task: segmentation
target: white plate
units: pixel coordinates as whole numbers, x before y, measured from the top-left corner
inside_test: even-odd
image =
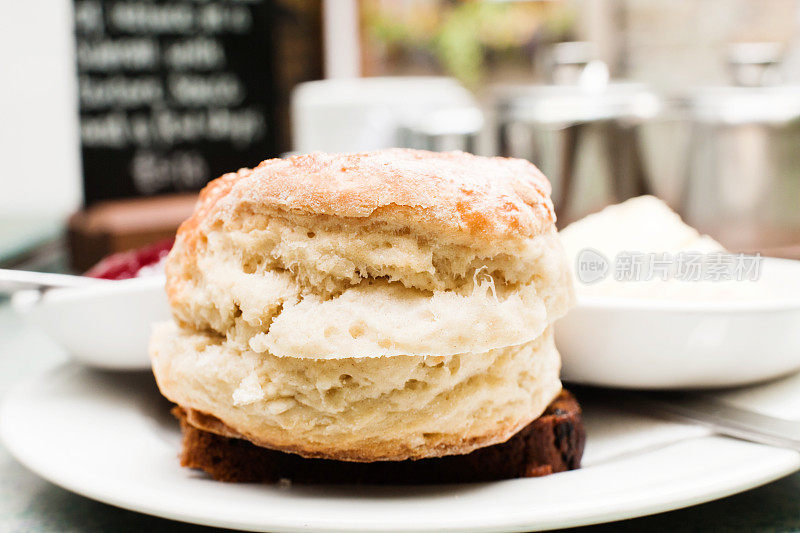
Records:
[[[562,357],[564,379],[572,382],[609,387],[661,389],[728,387],[765,381],[800,369],[800,261],[764,258],[760,282],[767,293],[782,295],[776,299],[706,302],[641,299],[585,298],[555,325],[556,342]]]
[[[171,316],[164,289],[165,276],[153,276],[93,284],[85,287],[51,290],[42,295],[37,291],[26,291],[15,294],[12,303],[15,310],[65,348],[72,357],[85,364],[99,368],[132,370],[151,368],[147,350],[152,323],[165,320]]]
[[[94,371],[70,363],[17,386],[7,397],[0,413],[0,434],[10,451],[29,468],[58,485],[97,500],[141,512],[194,523],[257,531],[524,531],[581,525],[634,517],[687,506],[743,491],[800,469],[800,453],[718,437],[703,436],[685,439],[695,428],[615,415],[588,407],[586,417],[589,439],[585,469],[539,478],[486,483],[428,487],[282,486],[217,483],[177,465],[179,437],[175,421],[167,414],[169,406],[157,392],[151,376],[145,373],[114,373]],[[638,451],[607,446],[614,443],[640,446]]]

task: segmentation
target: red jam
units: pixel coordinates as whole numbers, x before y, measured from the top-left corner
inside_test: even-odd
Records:
[[[133,250],[113,254],[104,258],[83,275],[90,277],[111,280],[134,279],[142,268],[157,264],[168,254],[174,243],[174,238],[169,238],[147,246]]]

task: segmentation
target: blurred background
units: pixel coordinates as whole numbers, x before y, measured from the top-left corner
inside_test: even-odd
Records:
[[[84,271],[105,255],[167,239],[191,210],[196,193],[209,179],[270,157],[317,150],[348,151],[397,146],[521,157],[533,161],[551,179],[560,226],[611,203],[648,192],[663,198],[689,222],[734,250],[800,258],[800,0],[360,0],[0,0],[0,148],[4,161],[0,177],[0,267]]]

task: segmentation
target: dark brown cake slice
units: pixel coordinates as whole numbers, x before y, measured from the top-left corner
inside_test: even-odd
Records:
[[[585,431],[582,423],[580,406],[569,392],[563,390],[543,414],[504,443],[482,448],[465,455],[456,455],[412,461],[385,461],[370,463],[361,463],[302,458],[298,455],[263,448],[241,439],[227,437],[199,429],[189,424],[184,409],[177,407],[172,411],[180,421],[183,434],[183,446],[180,456],[182,466],[205,471],[215,480],[234,482],[275,482],[285,478],[294,482],[311,483],[429,484],[473,482],[539,476],[579,468],[585,441]]]

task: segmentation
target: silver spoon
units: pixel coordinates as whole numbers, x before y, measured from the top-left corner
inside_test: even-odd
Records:
[[[44,291],[55,288],[71,288],[87,286],[93,284],[102,283],[108,280],[73,275],[4,269],[0,269],[0,293],[9,294],[21,290],[28,290],[32,289],[37,290]]]

